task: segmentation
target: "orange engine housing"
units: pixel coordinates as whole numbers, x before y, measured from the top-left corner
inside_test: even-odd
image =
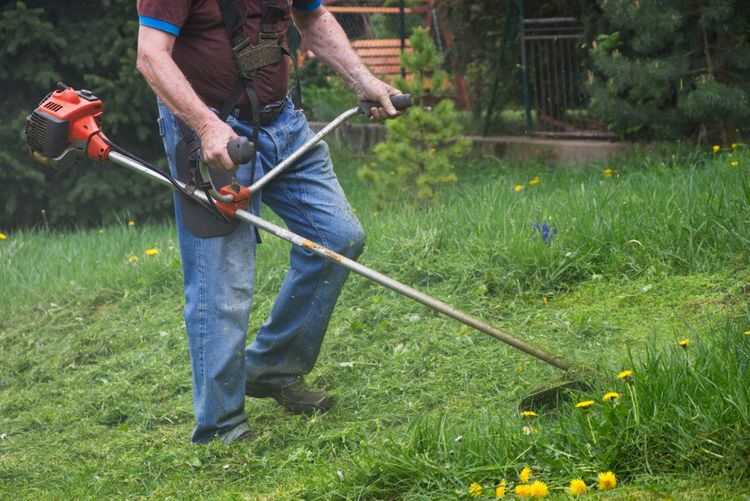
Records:
[[[74,89],[59,84],[59,89],[50,93],[27,118],[26,129],[27,142],[33,154],[38,154],[50,159],[55,159],[70,149],[80,150],[88,157],[97,161],[105,161],[111,149],[100,129],[103,115],[102,102],[88,90],[75,91]]]

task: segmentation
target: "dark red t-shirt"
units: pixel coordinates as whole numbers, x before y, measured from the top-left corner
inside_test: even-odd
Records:
[[[164,31],[176,36],[173,53],[173,58],[196,92],[208,106],[220,108],[228,98],[239,78],[231,50],[230,42],[220,11],[217,0],[137,0],[137,9],[141,24]],[[284,98],[286,93],[289,70],[287,58],[282,58],[280,63],[264,67],[256,71],[255,90],[262,105]],[[240,15],[246,15],[245,32],[254,44],[259,40],[262,0],[235,0]],[[285,36],[290,16],[291,0],[278,0],[277,5],[286,12],[276,26],[281,44],[286,45]],[[312,10],[320,5],[320,0],[295,0],[293,5],[301,10]],[[247,104],[247,96],[243,94],[240,104]]]

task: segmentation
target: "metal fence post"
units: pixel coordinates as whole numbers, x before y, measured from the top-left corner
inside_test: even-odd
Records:
[[[524,0],[518,0],[519,13],[521,54],[523,87],[526,127],[526,134],[531,134],[533,131],[532,127],[531,108],[529,88],[528,66],[525,43],[524,30],[524,21],[525,15]]]

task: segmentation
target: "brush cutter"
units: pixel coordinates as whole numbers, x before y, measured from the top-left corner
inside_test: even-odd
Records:
[[[210,210],[218,211],[223,217],[241,220],[378,283],[564,371],[565,375],[562,379],[535,391],[523,399],[520,406],[524,410],[553,404],[566,394],[564,390],[584,388],[587,384],[578,378],[584,373],[570,361],[518,339],[473,316],[311,241],[258,217],[247,210],[251,196],[297,160],[328,134],[351,117],[360,113],[370,116],[370,107],[377,107],[380,103],[364,101],[344,112],[323,128],[297,150],[249,187],[240,186],[237,182],[216,189],[205,166],[201,170],[205,182],[204,189],[194,189],[147,162],[122,149],[109,140],[100,129],[103,116],[102,101],[87,90],[75,90],[63,84],[58,84],[58,88],[46,96],[27,119],[26,134],[31,155],[37,161],[59,167],[72,163],[77,158],[86,157],[100,162],[111,161],[151,178],[188,196]],[[244,138],[228,143],[229,156],[238,164],[248,163],[255,153],[251,142]],[[409,94],[391,97],[394,108],[402,110],[412,106]]]

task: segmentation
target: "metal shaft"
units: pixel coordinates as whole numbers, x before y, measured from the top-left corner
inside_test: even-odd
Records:
[[[359,112],[359,107],[353,107],[337,117],[323,128],[294,152],[264,175],[257,181],[249,187],[251,193],[255,193],[264,186],[285,169],[294,163],[312,147],[325,137],[329,133],[351,117]]]
[[[236,210],[236,217],[295,245],[302,247],[319,256],[340,265],[396,292],[415,300],[434,310],[444,314],[556,367],[566,371],[572,368],[572,364],[568,361],[539,348],[530,345],[490,325],[479,319],[378,272],[322,246],[256,216],[250,212],[243,210]],[[108,159],[142,174],[146,175],[173,189],[171,182],[164,176],[147,168],[139,162],[117,152],[110,152]],[[203,202],[207,202],[207,196],[202,191],[195,191],[192,196]],[[184,183],[177,181],[180,186],[185,187]],[[273,172],[272,169],[263,179]]]

